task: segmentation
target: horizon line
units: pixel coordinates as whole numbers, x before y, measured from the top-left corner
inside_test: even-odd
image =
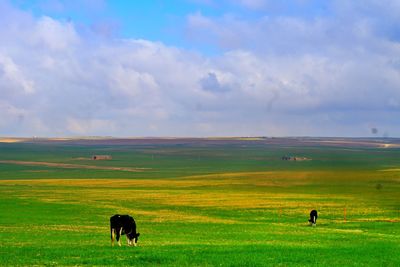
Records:
[[[400,137],[390,136],[392,137],[386,136],[316,136],[309,135],[299,136],[294,135],[290,136],[269,136],[265,135],[243,136],[100,136],[94,136],[90,135],[86,136],[85,135],[79,136],[29,136],[31,137],[23,136],[1,136],[0,134],[0,139],[16,139],[33,140],[48,139],[59,140],[90,139],[152,139],[239,139],[248,139],[257,138],[261,139],[274,138],[342,138],[355,139],[359,138],[378,139],[396,139],[400,138]]]

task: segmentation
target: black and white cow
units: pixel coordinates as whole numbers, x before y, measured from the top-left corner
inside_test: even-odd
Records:
[[[315,226],[316,226],[316,222],[318,217],[318,214],[316,210],[312,210],[310,213],[310,219],[308,220],[310,224],[310,225]]]
[[[127,215],[121,215],[117,214],[109,218],[111,219],[110,220],[111,242],[111,243],[113,247],[115,236],[119,246],[121,246],[120,236],[125,234],[127,238],[128,246],[134,245],[135,247],[137,244],[140,233],[136,233],[136,224],[134,220],[131,216]]]

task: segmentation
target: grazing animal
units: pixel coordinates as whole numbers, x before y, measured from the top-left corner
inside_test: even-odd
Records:
[[[316,210],[312,210],[310,213],[310,219],[308,220],[310,224],[310,225],[315,226],[316,226],[316,221],[318,217],[318,214]]]
[[[120,236],[125,234],[127,238],[128,246],[134,245],[135,247],[137,244],[140,233],[136,233],[136,224],[134,220],[131,216],[127,215],[121,215],[117,214],[109,218],[111,219],[110,220],[111,242],[111,243],[114,247],[114,243],[115,237],[117,241],[119,246],[121,246]]]

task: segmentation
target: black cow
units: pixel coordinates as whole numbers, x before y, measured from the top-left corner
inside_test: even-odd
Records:
[[[137,244],[140,233],[136,233],[136,224],[134,220],[131,216],[127,215],[119,215],[117,214],[109,218],[111,219],[110,220],[111,242],[112,246],[114,246],[114,242],[115,236],[119,246],[121,246],[120,237],[120,236],[125,234],[127,238],[128,246],[132,245],[136,246]]]
[[[318,217],[318,214],[316,210],[312,210],[310,213],[310,219],[308,220],[310,224],[310,225],[315,226],[316,226],[316,222]]]

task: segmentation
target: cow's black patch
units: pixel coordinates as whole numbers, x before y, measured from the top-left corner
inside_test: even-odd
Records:
[[[310,213],[310,219],[308,220],[310,223],[311,224],[314,226],[316,225],[317,217],[318,219],[318,214],[316,210],[312,210]]]
[[[127,215],[121,215],[117,214],[111,217],[110,216],[110,221],[111,241],[113,246],[114,244],[114,237],[115,237],[119,245],[121,245],[120,238],[121,235],[126,235],[128,240],[128,245],[136,245],[138,241],[138,238],[140,234],[136,232],[136,224],[134,220],[131,216]]]

